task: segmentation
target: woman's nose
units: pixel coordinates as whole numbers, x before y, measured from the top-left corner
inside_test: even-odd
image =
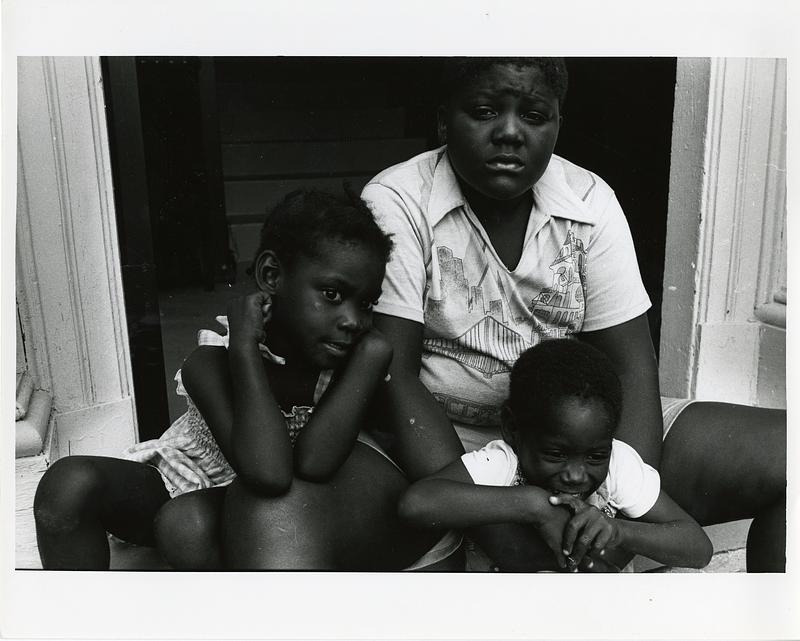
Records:
[[[516,114],[503,114],[496,121],[496,126],[493,133],[495,143],[502,143],[516,145],[521,144],[523,139],[521,124]]]

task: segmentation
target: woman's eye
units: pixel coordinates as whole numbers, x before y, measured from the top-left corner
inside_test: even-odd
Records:
[[[363,301],[362,304],[362,309],[367,310],[372,310],[372,308],[378,304],[378,299],[371,301]]]
[[[529,122],[535,123],[537,124],[546,122],[548,120],[547,116],[539,112],[527,112],[522,115],[523,119]]]
[[[338,290],[331,288],[326,288],[322,290],[323,296],[328,300],[332,302],[341,302],[342,299],[341,294]]]

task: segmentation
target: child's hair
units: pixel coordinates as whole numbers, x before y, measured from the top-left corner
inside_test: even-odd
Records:
[[[473,81],[481,74],[491,67],[498,65],[511,65],[519,67],[533,67],[539,70],[544,77],[545,82],[556,97],[561,108],[566,97],[568,82],[568,72],[564,58],[551,57],[458,57],[448,59],[443,63],[440,88],[442,93],[442,102],[446,102],[467,84]]]
[[[265,250],[273,250],[282,262],[291,265],[298,255],[312,257],[317,255],[322,240],[335,240],[347,243],[360,243],[377,253],[384,261],[388,261],[393,244],[389,236],[383,232],[377,224],[371,211],[364,201],[346,186],[347,198],[316,190],[299,190],[291,192],[272,209],[262,227],[256,259]]]
[[[594,347],[575,339],[546,340],[527,350],[521,355],[512,368],[508,404],[520,427],[537,424],[539,420],[530,420],[536,417],[547,417],[554,403],[570,397],[576,397],[583,400],[597,399],[605,406],[610,420],[610,431],[615,432],[620,417],[622,402],[621,385],[610,361],[604,354]]]

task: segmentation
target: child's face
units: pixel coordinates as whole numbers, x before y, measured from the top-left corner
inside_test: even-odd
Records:
[[[607,476],[612,444],[609,415],[599,399],[582,399],[574,397],[568,397],[554,402],[548,418],[531,429],[524,429],[521,438],[519,432],[515,446],[523,473],[528,483],[545,489],[555,494],[566,493],[585,499],[599,487]]]
[[[278,322],[289,342],[287,356],[298,358],[320,369],[333,369],[343,364],[360,336],[371,326],[373,305],[380,296],[385,264],[377,252],[359,243],[323,240],[315,257],[300,255],[282,273],[276,290],[272,322]]]
[[[452,97],[449,103],[440,114],[446,130],[449,157],[460,179],[484,196],[498,200],[510,200],[525,194],[542,176],[550,160],[558,136],[560,121],[558,100],[546,83],[540,70],[534,67],[523,67],[502,64],[491,67]]]

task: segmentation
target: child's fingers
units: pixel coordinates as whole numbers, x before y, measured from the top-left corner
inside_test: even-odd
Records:
[[[586,518],[585,514],[577,514],[571,518],[564,529],[563,537],[562,539],[563,551],[565,555],[572,555],[576,539],[586,525]]]
[[[558,495],[554,495],[549,497],[550,504],[556,506],[561,505],[567,507],[573,514],[577,514],[587,506],[580,498],[565,494],[560,494]]]
[[[591,520],[585,526],[580,533],[572,549],[571,556],[579,563],[581,562],[589,550],[597,547],[597,538],[603,530],[602,525],[595,520]]]
[[[597,535],[594,540],[593,545],[593,549],[599,552],[603,550],[610,542],[612,537],[611,530],[603,528]]]

